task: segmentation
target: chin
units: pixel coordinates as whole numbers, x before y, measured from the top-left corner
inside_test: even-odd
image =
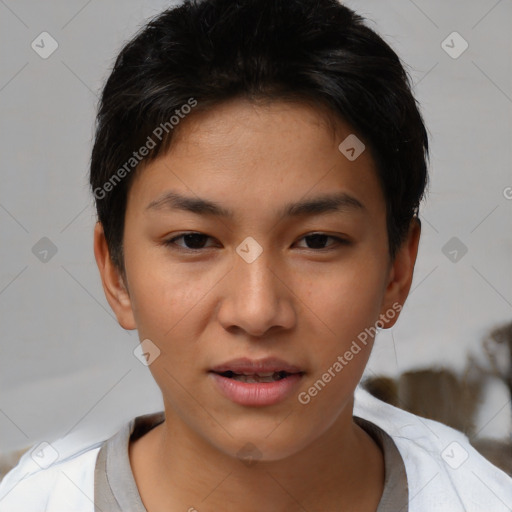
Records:
[[[300,428],[285,429],[281,430],[274,420],[263,426],[255,427],[254,422],[250,425],[239,425],[239,429],[236,434],[231,427],[227,430],[231,433],[232,437],[227,434],[221,439],[210,441],[215,448],[232,458],[238,459],[249,467],[253,466],[257,462],[274,462],[283,460],[300,452],[311,442],[311,438],[307,439],[304,436],[304,426]]]

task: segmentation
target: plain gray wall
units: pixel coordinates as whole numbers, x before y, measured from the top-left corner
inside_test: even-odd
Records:
[[[144,21],[171,3],[162,1],[4,1],[0,2],[0,108],[1,112],[0,259],[0,352],[0,453],[88,427],[110,434],[131,417],[161,408],[160,393],[149,372],[131,353],[138,343],[137,333],[122,330],[105,300],[92,250],[92,234],[96,212],[86,183],[97,96],[118,50]],[[469,352],[481,357],[480,342],[489,329],[512,319],[512,191],[511,158],[512,66],[511,1],[356,0],[345,2],[361,14],[392,45],[406,63],[431,136],[431,191],[421,212],[423,231],[412,291],[396,327],[379,335],[369,366],[372,372],[396,375],[405,370],[439,364],[461,372]],[[498,385],[489,398],[489,407],[481,421],[490,434],[500,435],[508,424],[507,397]],[[56,51],[44,60],[30,45],[45,30],[59,43]],[[441,44],[455,30],[470,44],[464,54],[452,59]],[[455,236],[468,252],[457,262],[450,261],[442,247]],[[460,39],[447,39],[453,53],[462,48]],[[34,253],[46,249],[48,262],[41,261]]]

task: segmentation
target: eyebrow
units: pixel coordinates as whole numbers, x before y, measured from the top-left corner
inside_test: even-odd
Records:
[[[278,214],[279,218],[317,215],[332,212],[339,212],[365,210],[365,206],[356,198],[349,194],[344,193],[325,194],[318,197],[293,203],[288,203]],[[196,197],[191,197],[185,196],[173,191],[168,191],[158,198],[149,203],[146,207],[146,211],[167,209],[174,210],[180,210],[190,212],[199,215],[215,216],[230,219],[234,218],[234,212],[212,201]]]

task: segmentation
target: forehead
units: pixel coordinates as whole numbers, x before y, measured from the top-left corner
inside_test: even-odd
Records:
[[[305,137],[311,138],[313,132],[318,136],[314,139],[326,138],[333,142],[345,132],[354,132],[348,124],[323,104],[310,101],[257,99],[233,98],[207,109],[201,109],[200,104],[192,114],[184,118],[177,127],[173,136],[172,145],[186,145],[193,146],[200,141],[202,146],[209,144],[219,147],[233,145],[242,136],[250,136],[251,143],[263,142],[267,147],[271,143],[269,137],[277,132],[282,136]]]
[[[349,159],[338,147],[346,141],[360,140],[359,152],[363,146],[361,139],[347,123],[331,114],[326,109],[303,103],[275,101],[262,104],[239,99],[226,102],[207,111],[199,111],[182,120],[167,152],[144,166],[135,176],[128,199],[142,208],[155,201],[168,189],[180,189],[190,195],[209,197],[217,202],[230,204],[246,209],[268,206],[312,193],[345,192],[363,201],[377,203],[383,199],[378,183],[374,161],[367,146],[356,159]]]

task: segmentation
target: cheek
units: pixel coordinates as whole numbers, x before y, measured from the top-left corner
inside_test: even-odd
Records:
[[[316,275],[314,279],[301,283],[305,306],[303,314],[307,316],[310,325],[308,337],[314,342],[314,350],[309,350],[312,373],[302,389],[301,404],[307,403],[302,412],[314,422],[323,417],[322,429],[327,428],[344,406],[361,377],[368,361],[373,343],[374,328],[379,317],[382,298],[383,280],[382,268],[362,258],[355,264],[351,264],[323,276]]]
[[[144,254],[139,254],[133,250],[131,254],[131,259],[126,261],[127,272],[130,277],[129,284],[132,309],[140,336],[157,339],[163,341],[176,335],[191,316],[197,315],[197,309],[215,282],[214,276],[191,265],[176,264],[172,265],[159,250],[153,251],[149,250]],[[188,322],[187,329],[191,328],[191,322]],[[196,330],[200,326],[193,326]]]
[[[306,308],[310,310],[317,319],[317,323],[343,344],[349,342],[368,326],[373,325],[378,318],[383,297],[383,270],[370,261],[360,258],[359,260],[347,265],[340,264],[336,269],[331,268],[329,272],[321,275],[317,275],[301,284],[302,294]]]
[[[132,306],[139,331],[142,335],[153,336],[158,339],[165,340],[168,336],[172,336],[173,331],[180,330],[180,324],[185,323],[188,315],[197,310],[209,287],[198,280],[192,282],[176,276],[172,278],[166,278],[155,270],[147,275],[138,283],[134,283],[136,291],[132,300]]]
[[[151,373],[167,398],[172,397],[173,406],[177,408],[181,400],[186,400],[186,394],[183,396],[183,386],[189,387],[191,375],[190,368],[199,361],[199,343],[209,318],[207,308],[207,293],[212,287],[212,280],[202,273],[197,272],[194,278],[176,267],[165,265],[161,267],[155,264],[145,272],[133,272],[131,276],[135,292],[132,298],[132,306],[140,339],[149,339],[157,345],[161,354],[150,366]]]

